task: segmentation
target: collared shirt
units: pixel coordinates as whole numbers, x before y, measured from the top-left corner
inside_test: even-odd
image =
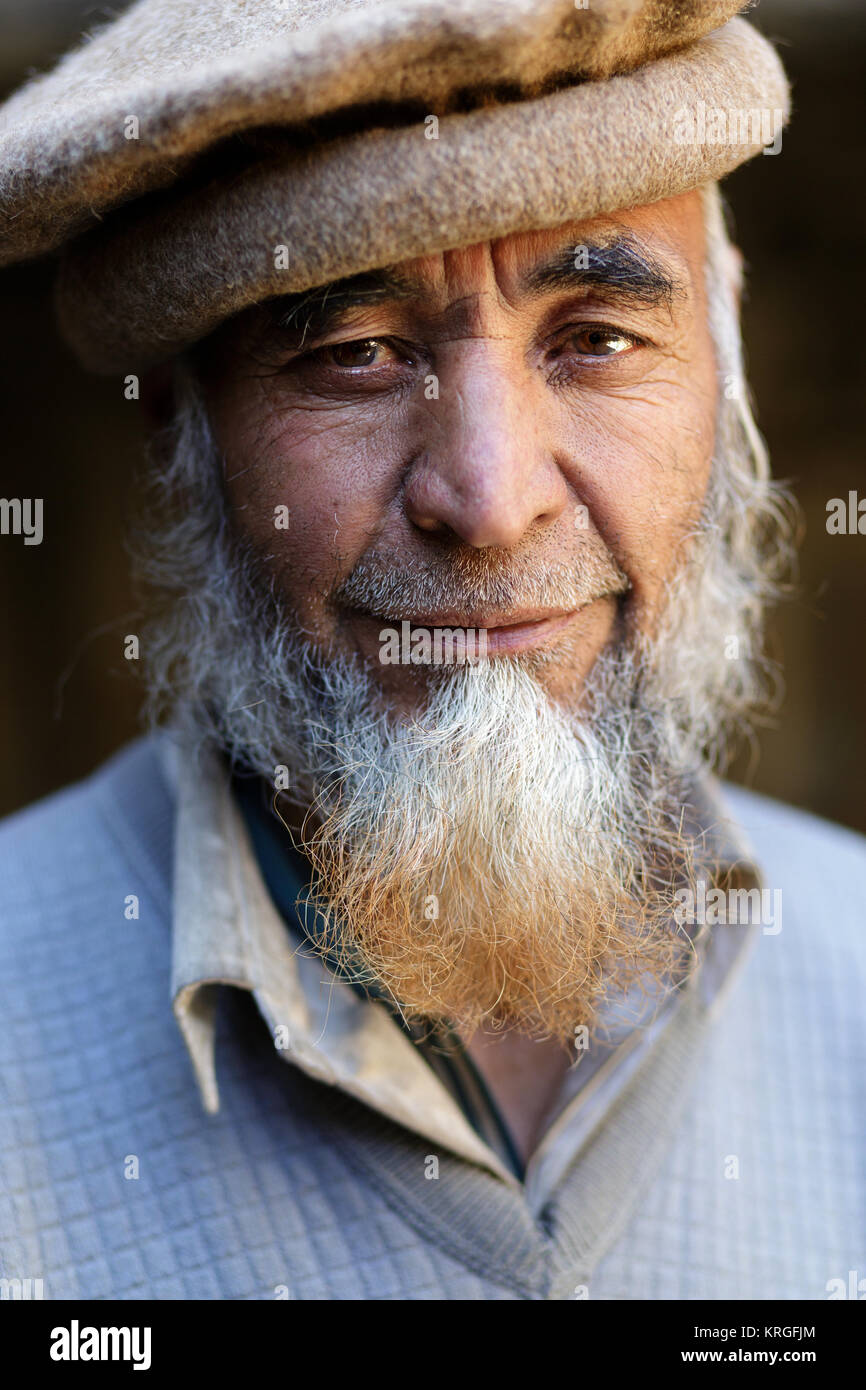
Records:
[[[681,1007],[681,991],[672,991],[658,1008],[650,1002],[638,1023],[629,1000],[605,1019],[606,1040],[593,1040],[577,1065],[567,1073],[539,1143],[521,1175],[489,1123],[489,1092],[467,1104],[451,1068],[439,1066],[381,1002],[352,987],[314,953],[299,921],[285,920],[268,890],[248,829],[221,759],[205,751],[194,756],[166,744],[166,767],[178,796],[172,980],[173,1008],[191,1057],[205,1108],[214,1113],[219,1105],[214,1051],[216,986],[227,985],[251,991],[280,1054],[317,1080],[339,1087],[404,1126],[497,1174],[511,1185],[522,1182],[530,1208],[539,1212],[579,1149],[605,1121],[615,1122],[617,1099]],[[702,936],[698,985],[705,1008],[720,1001],[759,928],[713,928]],[[709,782],[700,789],[700,823],[717,861],[742,887],[761,883],[749,853],[723,815]]]

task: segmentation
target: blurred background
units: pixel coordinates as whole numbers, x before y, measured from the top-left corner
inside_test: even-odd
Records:
[[[743,319],[750,376],[776,475],[790,480],[805,515],[806,531],[800,564],[800,596],[772,621],[772,651],[785,662],[786,695],[780,714],[761,735],[759,757],[741,758],[732,775],[765,792],[866,832],[866,729],[862,696],[866,668],[866,537],[826,533],[827,501],[855,490],[866,498],[864,451],[864,356],[859,316],[866,308],[863,175],[866,122],[866,7],[863,0],[762,0],[751,18],[777,44],[794,85],[794,117],[778,157],[757,157],[724,184],[750,275]],[[123,652],[123,636],[138,629],[123,543],[135,502],[133,476],[142,449],[137,403],[124,400],[121,379],[91,378],[77,367],[53,328],[51,264],[32,264],[0,271],[0,411],[3,467],[0,496],[44,498],[45,536],[41,545],[25,546],[19,536],[0,536],[0,718],[3,734],[0,762],[0,815],[85,774],[136,732],[139,689]],[[83,33],[126,8],[60,0],[0,0],[0,97],[46,67]]]

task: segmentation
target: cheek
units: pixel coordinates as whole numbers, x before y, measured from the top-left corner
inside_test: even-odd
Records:
[[[327,597],[377,537],[395,487],[395,461],[399,455],[399,429],[366,410],[280,410],[278,403],[247,403],[243,411],[223,412],[224,420],[231,414],[232,424],[221,431],[226,458],[227,492],[238,530],[252,541],[265,571],[274,576],[279,589],[295,613],[319,633],[327,626],[325,610]]]
[[[570,456],[578,462],[570,468],[571,479],[610,550],[633,582],[630,604],[640,614],[655,607],[666,580],[676,571],[687,549],[687,539],[698,520],[709,480],[715,431],[715,384],[711,373],[700,390],[679,381],[658,381],[634,391],[596,401],[572,439]]]

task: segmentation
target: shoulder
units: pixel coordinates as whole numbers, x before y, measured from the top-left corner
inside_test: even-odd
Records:
[[[174,809],[172,790],[164,772],[158,737],[146,737],[129,744],[89,777],[0,821],[0,939],[9,939],[44,922],[54,925],[88,920],[106,894],[114,898],[119,888],[128,884],[130,893],[143,889],[156,900],[168,901]]]
[[[758,857],[800,878],[813,878],[833,869],[843,876],[866,873],[866,836],[802,810],[730,783],[722,783],[722,797],[736,823],[744,830]]]
[[[787,936],[801,941],[805,959],[816,951],[828,965],[835,958],[841,969],[851,969],[860,983],[866,973],[866,933],[863,929],[864,914],[863,901],[866,884],[866,838],[852,830],[733,784],[725,783],[720,788],[724,805],[751,847],[766,890],[778,894]]]

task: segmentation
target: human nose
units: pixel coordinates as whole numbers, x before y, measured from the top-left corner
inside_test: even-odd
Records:
[[[450,532],[474,548],[515,548],[532,526],[552,523],[562,512],[568,501],[568,489],[551,442],[549,416],[522,364],[513,362],[507,352],[483,341],[459,353],[459,362],[439,378],[439,397],[425,413],[425,439],[407,476],[403,501],[410,521],[423,532]]]

